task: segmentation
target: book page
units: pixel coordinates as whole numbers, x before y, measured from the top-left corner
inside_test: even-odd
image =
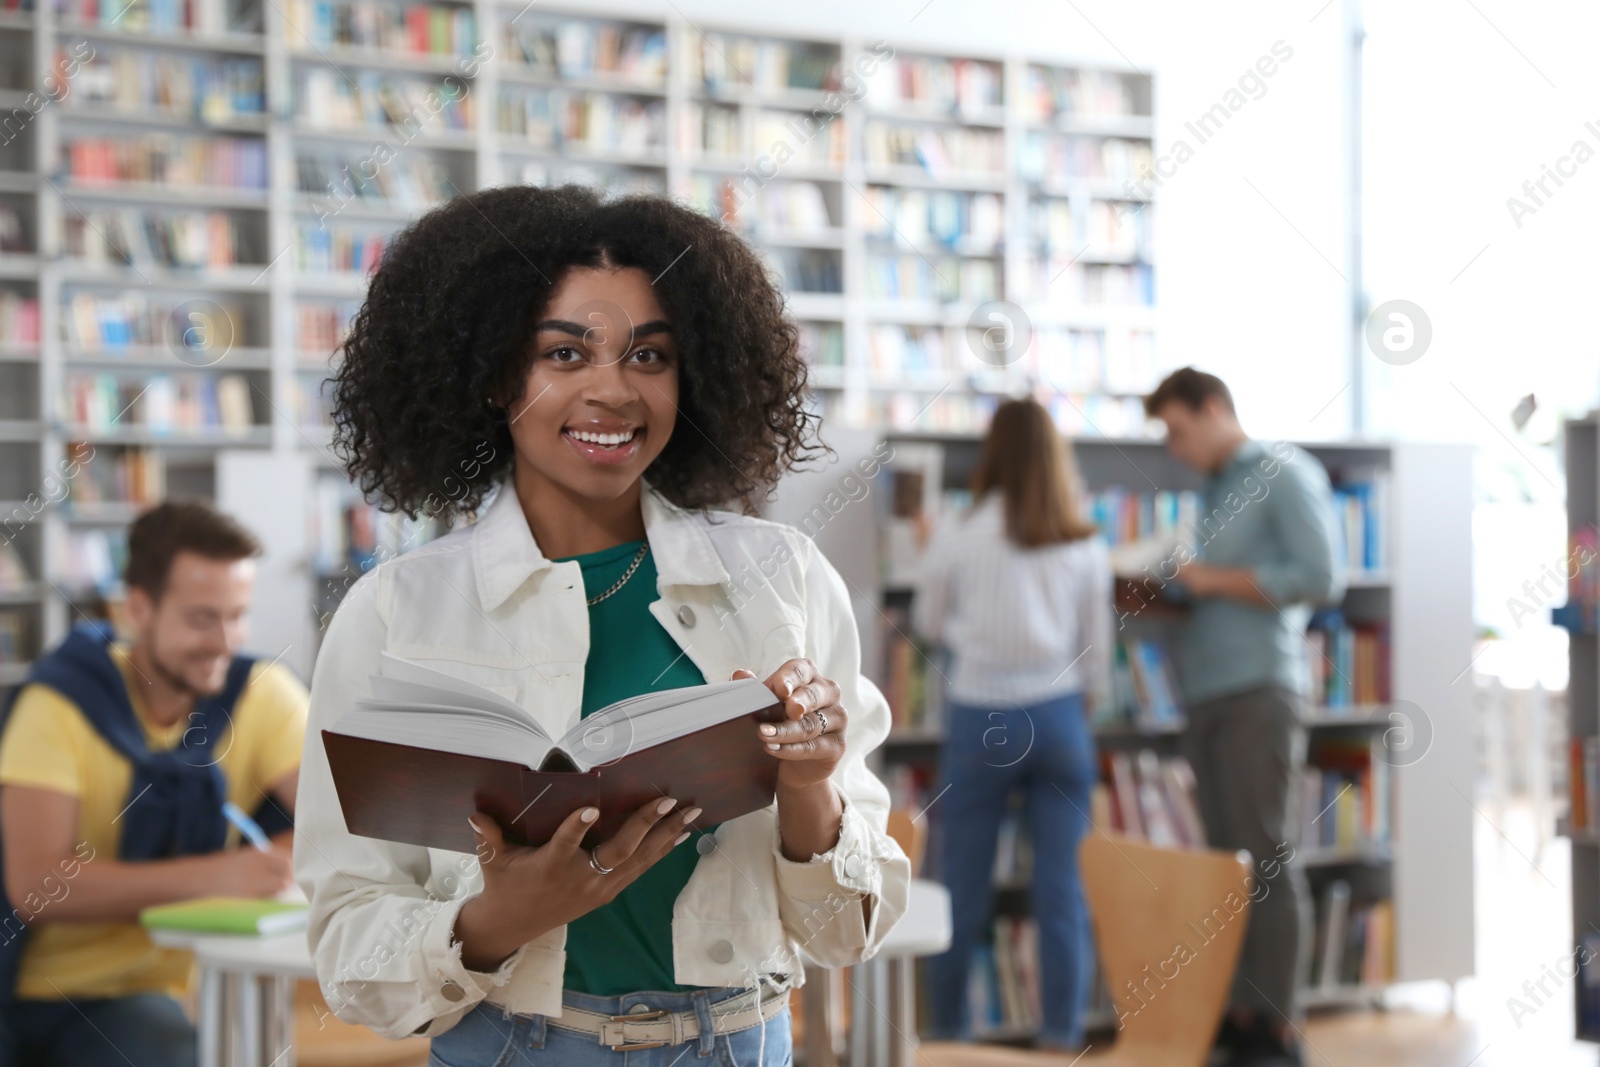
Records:
[[[599,709],[573,726],[556,744],[582,771],[624,757],[630,752],[659,744],[767,707],[778,701],[762,681],[753,678],[646,693]]]
[[[448,753],[522,763],[532,769],[537,768],[552,748],[550,740],[528,718],[518,722],[503,714],[459,706],[363,699],[338,718],[328,729],[339,734]]]
[[[372,697],[358,700],[330,726],[330,730],[345,735],[463,755],[519,762],[536,769],[552,749],[551,739],[529,713],[518,704],[490,690],[385,652],[381,661],[382,674],[369,676]]]
[[[1154,574],[1160,574],[1163,565],[1169,575],[1177,561],[1178,550],[1182,539],[1174,533],[1149,537],[1112,546],[1109,551],[1110,562],[1114,576],[1125,578],[1147,578]]]
[[[513,716],[533,722],[526,711],[513,701],[490,690],[422,665],[385,652],[381,654],[381,676],[369,676],[375,681],[380,677],[404,684],[429,687],[449,692],[467,701],[466,705],[488,709],[499,708]]]

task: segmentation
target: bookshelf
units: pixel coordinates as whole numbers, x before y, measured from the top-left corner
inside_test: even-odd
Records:
[[[1593,415],[1564,423],[1564,468],[1566,472],[1569,548],[1567,604],[1553,610],[1553,621],[1568,630],[1570,671],[1568,685],[1569,813],[1557,828],[1571,843],[1571,877],[1574,949],[1587,945],[1592,955],[1600,944],[1600,838],[1595,771],[1600,762],[1600,650],[1596,589],[1595,532],[1600,520],[1600,418]],[[1600,1041],[1600,1009],[1591,992],[1595,963],[1582,964],[1583,981],[1574,981],[1575,1033],[1581,1040]]]
[[[905,50],[857,37],[692,22],[677,12],[602,14],[501,0],[318,0],[108,4],[100,0],[0,0],[0,101],[13,106],[64,77],[72,89],[0,139],[0,457],[1,536],[28,575],[6,594],[26,623],[0,667],[0,685],[108,591],[97,587],[136,507],[167,492],[221,497],[220,457],[242,452],[308,466],[312,521],[332,515],[322,482],[335,474],[321,380],[384,244],[403,224],[452,195],[501,184],[581,181],[614,191],[665,191],[740,228],[784,280],[829,428],[972,430],[1003,393],[1048,383],[1058,412],[1111,434],[1140,432],[1136,394],[1154,382],[1151,206],[1127,181],[1150,156],[1154,127],[1148,77],[1036,55]],[[260,591],[271,617],[325,618],[331,537],[306,549],[306,565]],[[986,300],[1008,300],[1028,317],[1035,342],[1005,367],[980,359],[972,312]],[[73,454],[114,469],[85,497],[61,469]],[[314,629],[263,635],[308,669]],[[416,544],[418,532],[396,526],[372,532],[379,543]]]
[[[1455,684],[1471,660],[1470,561],[1471,456],[1465,447],[1381,442],[1309,442],[1298,445],[1329,469],[1348,531],[1351,580],[1339,606],[1319,612],[1307,644],[1327,654],[1312,680],[1315,697],[1305,720],[1309,769],[1298,804],[1303,827],[1297,851],[1317,911],[1310,981],[1300,994],[1308,1008],[1377,1002],[1393,982],[1438,979],[1452,982],[1473,972],[1472,809],[1452,788],[1474,780],[1470,690]],[[914,557],[902,518],[909,503],[947,510],[963,502],[980,443],[972,434],[889,434],[872,447],[894,451],[851,529],[819,531],[818,543],[864,542],[874,547],[841,567],[854,591],[867,652],[894,710],[896,725],[877,759],[899,802],[919,808],[933,798],[941,731],[937,714],[922,716],[902,703],[938,689],[938,670],[905,673],[933,649],[908,650],[902,619],[913,595]],[[1112,542],[1193,522],[1201,480],[1150,439],[1075,438],[1073,444],[1093,516]],[[1150,751],[1158,760],[1178,753],[1181,724],[1148,713],[1097,717],[1095,730],[1103,761]],[[1029,914],[1025,886],[1012,869],[997,876],[998,936],[1012,939]],[[1000,1041],[1027,1041],[1029,1022],[1005,1013],[986,1037]],[[1025,938],[989,950],[1002,961],[1030,959]],[[1161,625],[1135,620],[1128,632],[1159,643],[1169,637]],[[1390,711],[1410,712],[1412,748],[1396,737]],[[1001,1004],[1018,1002],[1002,973],[995,984]],[[1091,1019],[1109,1026],[1115,1019],[1102,996]],[[896,484],[896,466],[916,472],[908,484]],[[860,522],[869,516],[876,529],[863,539]],[[1330,911],[1339,919],[1329,934]]]

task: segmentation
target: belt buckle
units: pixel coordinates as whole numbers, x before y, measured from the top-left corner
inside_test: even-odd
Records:
[[[608,1016],[611,1022],[623,1024],[633,1022],[652,1021],[673,1014],[667,1010],[660,1009],[652,1011]],[[623,1040],[605,1045],[614,1050],[626,1051],[648,1049],[668,1046],[669,1042],[657,1041],[633,1042],[624,1037]]]

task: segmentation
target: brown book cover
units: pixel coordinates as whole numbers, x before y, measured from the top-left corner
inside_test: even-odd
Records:
[[[773,801],[779,761],[765,748],[757,724],[786,719],[781,702],[768,707],[626,755],[582,773],[555,749],[537,771],[515,762],[464,755],[346,735],[324,728],[322,736],[347,829],[352,834],[458,852],[475,852],[475,839],[467,820],[475,809],[492,814],[513,844],[543,845],[571,812],[591,803],[602,813],[584,839],[589,848],[612,836],[635,810],[650,800],[671,795],[679,801],[679,811],[700,805],[699,827],[714,825],[767,806]]]

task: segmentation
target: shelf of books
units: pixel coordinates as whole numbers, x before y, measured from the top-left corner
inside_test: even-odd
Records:
[[[836,425],[963,432],[979,426],[1001,392],[1048,387],[1060,412],[1110,435],[1143,432],[1135,393],[1153,384],[1153,206],[1141,176],[1152,158],[1150,78],[1036,57],[897,49],[891,42],[696,23],[676,14],[629,17],[500,0],[294,0],[281,4],[211,0],[0,0],[0,98],[9,117],[0,136],[0,386],[29,403],[0,413],[0,464],[17,483],[0,485],[8,517],[6,587],[39,591],[37,603],[8,609],[0,679],[12,674],[96,597],[116,596],[114,565],[124,522],[166,488],[207,492],[206,455],[240,447],[311,456],[319,478],[334,473],[325,379],[369,275],[396,231],[456,194],[504,183],[586,183],[614,192],[665,191],[747,234],[788,290],[819,409]],[[1003,352],[989,344],[998,315],[1005,319]],[[113,468],[90,489],[77,470]]]
[[[1299,820],[1295,853],[1309,884],[1315,919],[1309,983],[1300,995],[1308,1007],[1374,1001],[1396,980],[1462,977],[1471,972],[1471,907],[1447,917],[1469,950],[1441,953],[1408,932],[1408,924],[1435,925],[1436,891],[1470,884],[1470,806],[1431,808],[1426,834],[1409,810],[1447,777],[1471,768],[1471,748],[1445,729],[1470,707],[1448,684],[1470,658],[1470,606],[1452,592],[1443,609],[1459,608],[1464,625],[1434,621],[1415,598],[1468,581],[1470,470],[1466,449],[1447,449],[1422,457],[1405,445],[1319,443],[1300,445],[1325,466],[1335,487],[1350,580],[1340,602],[1315,611],[1308,630],[1307,763],[1293,807]],[[880,759],[896,807],[931,812],[925,876],[937,877],[940,848],[938,759],[945,727],[947,653],[920,639],[911,623],[922,531],[960,518],[981,442],[973,435],[907,433],[886,436],[892,457],[876,481],[878,621],[874,654],[893,723]],[[1171,848],[1204,847],[1205,839],[1193,796],[1193,774],[1182,757],[1183,701],[1169,654],[1176,622],[1121,616],[1110,686],[1091,713],[1103,768],[1092,815],[1097,826]],[[1136,545],[1204,539],[1200,480],[1149,440],[1073,439],[1089,512],[1123,576],[1139,578]],[[980,951],[971,993],[974,1020],[994,1040],[1027,1041],[1039,1019],[1036,936],[1027,903],[1028,840],[1020,809],[1004,823],[996,864],[993,936]],[[1401,489],[1432,477],[1451,498],[1433,510],[1400,506]],[[1091,1015],[1095,1025],[1114,1024],[1114,1008],[1102,987]],[[1440,641],[1460,659],[1451,673],[1436,677]],[[1459,530],[1442,525],[1451,515],[1463,518]]]
[[[31,94],[40,61],[36,17],[31,4],[0,0],[0,94],[6,119],[0,126],[0,695],[23,675],[49,629],[48,606],[53,595],[43,580],[48,518],[39,489],[50,453],[39,437],[43,422],[42,297],[39,192],[36,141],[29,138],[26,120],[42,99]]]
[[[1566,571],[1568,603],[1553,610],[1553,621],[1568,631],[1569,653],[1567,767],[1568,810],[1559,830],[1570,839],[1574,950],[1583,950],[1582,979],[1575,984],[1576,1035],[1583,1040],[1600,1041],[1600,935],[1595,932],[1600,926],[1600,558],[1600,417],[1592,416],[1564,424],[1564,439],[1569,541]]]

